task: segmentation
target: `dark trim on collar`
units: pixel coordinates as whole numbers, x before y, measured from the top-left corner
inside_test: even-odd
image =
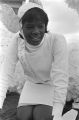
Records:
[[[24,39],[22,35],[21,34],[20,32],[19,35],[22,39]]]

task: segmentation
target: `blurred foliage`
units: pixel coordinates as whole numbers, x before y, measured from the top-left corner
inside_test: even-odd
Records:
[[[69,83],[67,97],[67,101],[69,101],[73,99],[76,104],[78,102],[79,104],[79,42],[75,41],[76,42],[73,42],[68,45],[69,49]]]
[[[68,4],[68,8],[69,7],[76,10],[78,14],[79,12],[79,0],[66,0],[64,1]]]

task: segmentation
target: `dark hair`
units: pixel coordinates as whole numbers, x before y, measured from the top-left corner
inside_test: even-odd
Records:
[[[25,13],[21,19],[22,21],[23,26],[25,22],[31,22],[35,20],[39,20],[44,23],[45,23],[45,28],[46,28],[45,32],[47,33],[47,30],[48,18],[47,14],[41,9],[36,7],[32,8],[25,12]]]

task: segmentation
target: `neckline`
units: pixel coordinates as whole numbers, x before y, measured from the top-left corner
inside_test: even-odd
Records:
[[[25,51],[27,51],[29,53],[33,53],[39,50],[43,44],[45,40],[46,34],[46,32],[44,35],[42,40],[40,44],[36,46],[31,45],[25,40],[23,36],[24,36],[22,32],[19,33],[20,38],[24,40]]]
[[[37,51],[42,45],[44,41],[45,35],[44,36],[40,44],[36,46],[30,45],[29,42],[28,44],[26,40],[25,43],[25,49],[29,51],[28,52],[32,53],[33,52]]]

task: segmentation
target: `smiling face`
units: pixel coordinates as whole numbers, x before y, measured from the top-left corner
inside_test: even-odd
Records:
[[[46,31],[45,17],[44,14],[46,13],[44,13],[38,9],[36,8],[34,9],[33,9],[28,12],[25,12],[27,13],[23,16],[22,21],[22,28],[25,39],[28,43],[35,46],[35,45],[39,45],[42,40],[44,36],[44,34]]]
[[[45,24],[39,21],[33,21],[32,23],[26,22],[23,26],[23,30],[24,36],[28,43],[32,45],[39,45],[43,38],[45,31]]]

